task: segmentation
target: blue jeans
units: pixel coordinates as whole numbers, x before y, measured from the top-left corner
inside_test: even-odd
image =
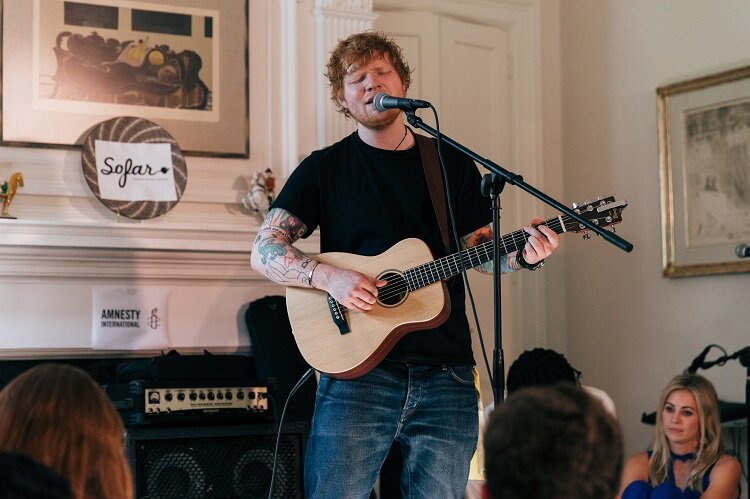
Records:
[[[394,440],[400,443],[404,460],[400,486],[405,498],[446,499],[462,497],[468,480],[469,464],[476,447],[478,432],[477,395],[474,385],[471,366],[436,366],[385,361],[364,376],[351,380],[338,380],[322,374],[318,388],[315,410],[305,460],[305,487],[308,499],[365,499],[369,497],[381,466]]]

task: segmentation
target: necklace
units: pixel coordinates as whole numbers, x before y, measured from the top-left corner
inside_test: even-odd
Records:
[[[689,460],[692,460],[696,458],[696,454],[695,452],[691,452],[683,454],[677,454],[670,450],[670,452],[672,459],[685,462]]]
[[[401,140],[394,149],[394,151],[398,150],[398,149],[403,143],[407,136],[408,132],[408,126],[407,128],[404,124],[404,130],[405,128],[404,134]]]

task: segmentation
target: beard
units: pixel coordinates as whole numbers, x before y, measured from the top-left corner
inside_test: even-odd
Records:
[[[401,113],[400,109],[390,109],[383,112],[372,111],[372,113],[368,107],[363,108],[349,109],[350,116],[359,124],[367,128],[377,130],[386,128],[399,118]]]

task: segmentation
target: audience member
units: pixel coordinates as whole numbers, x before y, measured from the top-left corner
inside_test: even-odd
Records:
[[[522,352],[509,368],[506,381],[507,391],[509,395],[524,387],[550,385],[560,382],[566,382],[578,385],[581,372],[572,367],[564,355],[551,349],[541,348],[534,348]]]
[[[522,388],[547,386],[564,383],[580,387],[602,403],[612,416],[616,416],[615,405],[611,398],[603,391],[597,388],[580,385],[581,372],[572,367],[564,355],[551,349],[537,347],[530,350],[524,350],[509,367],[506,382],[506,388],[509,396]],[[476,499],[482,496],[483,480],[469,480],[465,494],[465,499]],[[486,417],[480,419],[480,431],[484,432]],[[494,409],[494,403],[490,403],[485,410],[487,414]],[[483,444],[481,438],[479,444],[480,450]]]
[[[723,499],[737,499],[739,495],[741,469],[738,460],[724,453],[720,432],[720,416],[716,392],[710,381],[697,374],[681,374],[672,379],[663,390],[656,415],[655,435],[652,449],[632,455],[626,462],[622,475],[619,499],[696,499],[700,498]]]
[[[484,438],[486,483],[483,497],[494,499],[600,499],[612,497],[616,494],[622,463],[622,438],[618,424],[597,400],[573,384],[563,384],[525,388],[513,394],[491,414]]]
[[[0,452],[0,498],[5,499],[73,499],[67,480],[52,470],[24,454],[8,452]]]
[[[601,402],[612,415],[616,417],[616,410],[614,402],[608,394],[599,388],[582,384],[580,380],[582,373],[571,365],[563,354],[551,349],[541,348],[535,348],[523,352],[511,365],[508,371],[506,384],[508,395],[523,387],[536,386],[546,386],[561,382],[572,383],[580,386],[591,395]]]
[[[130,499],[133,495],[130,469],[124,454],[123,441],[124,429],[116,409],[93,379],[83,371],[75,367],[54,363],[38,364],[21,374],[0,391],[0,450],[23,453],[52,469],[67,479],[75,499]]]

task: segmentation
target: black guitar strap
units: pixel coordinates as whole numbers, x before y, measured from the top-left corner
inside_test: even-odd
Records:
[[[438,159],[436,142],[429,138],[419,134],[413,134],[419,149],[422,164],[430,195],[440,229],[444,245],[447,253],[450,254],[449,235],[447,221],[448,222],[445,198],[445,192],[442,175]]]

